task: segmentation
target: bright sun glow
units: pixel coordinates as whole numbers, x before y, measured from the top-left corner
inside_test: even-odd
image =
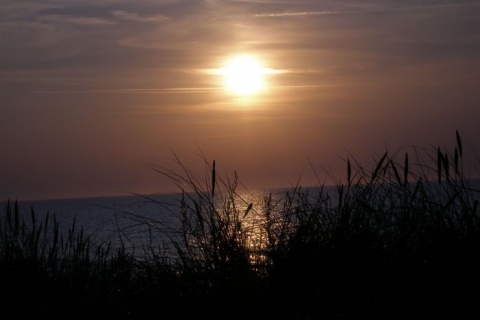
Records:
[[[237,56],[229,60],[224,68],[220,69],[220,73],[223,75],[225,84],[229,91],[238,95],[245,96],[253,95],[264,89],[264,76],[269,73],[268,69],[264,68],[258,60],[252,56],[246,55]]]

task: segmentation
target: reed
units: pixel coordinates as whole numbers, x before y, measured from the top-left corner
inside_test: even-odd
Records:
[[[0,282],[2,286],[0,303],[4,312],[15,314],[19,313],[23,315],[46,314],[60,314],[73,306],[78,310],[84,308],[89,309],[97,303],[108,303],[110,295],[115,294],[120,290],[119,283],[125,279],[129,279],[134,266],[125,252],[120,247],[114,253],[110,245],[95,247],[90,236],[84,234],[82,227],[78,227],[75,221],[66,231],[62,232],[55,215],[46,214],[44,220],[38,221],[36,213],[32,207],[29,217],[25,217],[20,211],[17,201],[13,204],[8,200],[0,220]]]
[[[158,172],[175,182],[180,190],[181,196],[178,204],[171,212],[177,216],[179,228],[170,234],[170,248],[174,249],[175,264],[178,272],[189,284],[186,294],[194,301],[203,301],[202,305],[209,304],[222,305],[231,309],[249,304],[258,294],[260,280],[252,264],[252,257],[256,251],[256,244],[252,239],[258,226],[246,218],[254,214],[253,203],[249,202],[238,192],[239,182],[236,172],[231,176],[222,176],[217,173],[214,160],[211,165],[204,157],[206,168],[204,176],[199,176],[184,166],[180,159],[176,158],[180,170],[176,171],[160,168],[155,168]]]
[[[413,314],[424,317],[458,317],[474,307],[473,297],[479,297],[474,287],[480,283],[480,277],[476,271],[480,266],[480,223],[478,207],[479,191],[474,189],[463,171],[461,139],[457,131],[457,144],[453,155],[440,149],[415,149],[416,165],[412,165],[406,153],[403,164],[397,161],[397,154],[390,156],[387,151],[373,165],[371,171],[354,160],[347,160],[347,183],[337,183],[335,195],[328,194],[321,185],[313,195],[298,186],[287,192],[279,203],[273,204],[269,195],[264,203],[267,222],[270,291],[285,309],[283,313],[309,318],[319,315],[353,317],[361,315],[371,317],[409,317]],[[425,157],[431,160],[436,152],[438,156],[431,166],[421,160]]]

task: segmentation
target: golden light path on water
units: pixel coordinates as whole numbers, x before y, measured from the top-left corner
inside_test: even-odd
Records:
[[[248,252],[250,264],[260,272],[261,267],[269,264],[269,258],[266,254],[269,248],[278,236],[278,230],[285,226],[284,221],[281,217],[278,206],[283,198],[283,194],[279,197],[276,193],[246,192],[238,192],[230,200],[222,199],[217,211],[228,221],[235,222],[231,225],[238,227],[237,232],[240,233],[234,236],[239,240],[239,244]]]
[[[267,253],[272,241],[271,235],[276,234],[275,228],[281,224],[274,205],[275,197],[267,196],[263,193],[237,192],[216,193],[213,197],[208,193],[195,193],[193,198],[188,199],[190,204],[183,208],[189,208],[183,215],[182,228],[189,230],[185,243],[191,252],[196,252],[195,256],[200,257],[202,256],[208,260],[212,257],[213,261],[237,261],[247,258],[252,267],[260,272],[270,263]],[[266,210],[268,208],[274,210]]]

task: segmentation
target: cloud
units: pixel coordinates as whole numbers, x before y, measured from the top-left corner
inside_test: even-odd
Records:
[[[341,0],[316,2],[312,1],[164,1],[160,3],[152,0],[94,2],[90,0],[75,2],[45,0],[46,5],[40,7],[32,1],[28,13],[11,1],[9,3],[11,13],[0,13],[0,35],[3,39],[0,49],[1,66],[11,71],[29,69],[38,71],[59,70],[97,81],[100,70],[109,70],[104,75],[110,76],[103,83],[123,80],[126,87],[133,86],[128,81],[144,84],[147,74],[161,74],[161,86],[157,81],[155,86],[170,88],[191,88],[184,92],[194,92],[196,88],[210,83],[195,84],[196,74],[186,74],[181,70],[217,68],[222,58],[237,51],[251,51],[264,56],[270,63],[270,67],[284,71],[280,79],[300,81],[301,86],[318,85],[318,81],[341,81],[379,74],[391,76],[397,70],[415,70],[416,66],[435,65],[448,61],[453,71],[463,60],[468,61],[479,52],[478,35],[472,32],[478,24],[475,13],[471,8],[480,2],[445,3],[416,6],[414,1],[397,2],[376,0],[359,3]],[[44,90],[55,90],[52,84]],[[168,89],[169,94],[181,91]]]
[[[137,88],[133,89],[126,88],[118,89],[109,89],[87,90],[41,90],[22,92],[22,94],[41,94],[50,95],[59,94],[63,95],[68,94],[98,94],[96,93],[105,94],[133,94],[137,95],[142,94],[194,94],[201,93],[218,92],[222,92],[224,88],[218,87],[174,87],[170,88],[142,89]],[[20,91],[0,91],[0,94],[20,93]]]
[[[45,15],[38,18],[39,21],[51,22],[56,23],[68,23],[80,25],[86,25],[97,26],[110,25],[115,24],[115,22],[107,19],[95,17],[73,16],[53,14],[48,14],[50,15]]]
[[[279,11],[255,13],[252,17],[269,18],[287,17],[304,16],[313,16],[330,15],[347,14],[362,13],[377,12],[400,11],[410,10],[433,9],[440,9],[471,6],[479,6],[480,2],[451,3],[447,3],[426,5],[406,5],[401,7],[397,6],[374,5],[374,3],[368,4],[363,4],[360,6],[356,4],[345,4],[344,7],[349,8],[353,7],[362,9],[353,9],[355,10],[347,9],[334,10],[308,11]]]
[[[259,13],[252,15],[255,17],[279,17],[298,16],[321,15],[336,14],[340,12],[326,11],[304,11],[302,12],[279,12],[263,13]]]
[[[113,12],[112,10],[112,15],[122,20],[140,22],[148,23],[155,22],[164,21],[169,19],[168,17],[162,14],[153,15],[149,16],[143,16],[136,12],[132,12],[121,10],[114,10]]]

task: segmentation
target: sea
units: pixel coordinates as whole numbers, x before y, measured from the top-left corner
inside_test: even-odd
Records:
[[[99,245],[109,244],[115,248],[125,248],[129,251],[137,252],[146,245],[167,243],[181,231],[181,213],[182,193],[169,193],[167,194],[141,195],[133,195],[83,198],[22,201],[18,202],[19,211],[26,221],[30,221],[32,209],[38,222],[44,222],[47,217],[52,225],[54,215],[61,232],[67,233],[74,227],[76,232],[82,230],[84,235],[90,237],[94,244]],[[245,210],[251,202],[254,209],[260,208],[264,197],[270,194],[279,199],[284,198],[285,192],[293,189],[289,187],[260,191],[240,193],[239,198],[240,210]],[[475,195],[480,199],[480,179],[473,179],[472,183]],[[323,186],[323,191],[335,198],[337,190],[335,186]],[[302,188],[302,192],[308,192],[314,195],[319,191],[319,187]],[[6,203],[0,201],[0,214],[5,213]]]
[[[52,227],[54,217],[61,233],[67,234],[72,230],[78,233],[81,229],[84,236],[89,236],[93,244],[105,246],[109,243],[114,249],[123,248],[141,255],[143,248],[150,246],[152,243],[157,245],[168,244],[180,233],[181,225],[181,215],[182,193],[169,193],[167,194],[114,196],[65,199],[57,199],[26,201],[17,201],[19,212],[27,223],[31,220],[31,214],[33,209],[37,223],[44,223],[48,217],[49,223]],[[238,210],[245,210],[251,202],[256,207],[267,192],[256,191],[240,194],[236,200]],[[0,202],[0,214],[5,213],[6,202]],[[272,194],[281,194],[284,189],[275,189]],[[10,202],[12,208],[16,203]],[[186,201],[189,201],[188,195]]]
[[[78,233],[82,230],[84,237],[88,236],[95,245],[106,245],[110,243],[115,248],[124,247],[132,251],[141,247],[148,241],[157,241],[168,233],[174,234],[179,225],[178,216],[181,194],[160,194],[158,195],[135,195],[100,197],[22,201],[17,202],[20,213],[26,222],[30,222],[32,209],[38,223],[45,223],[48,214],[49,225],[53,226],[53,218],[58,224],[60,232],[67,235],[70,230]],[[0,212],[7,206],[3,203]],[[15,205],[11,201],[10,206]],[[169,238],[160,239],[160,241],[165,240]]]

